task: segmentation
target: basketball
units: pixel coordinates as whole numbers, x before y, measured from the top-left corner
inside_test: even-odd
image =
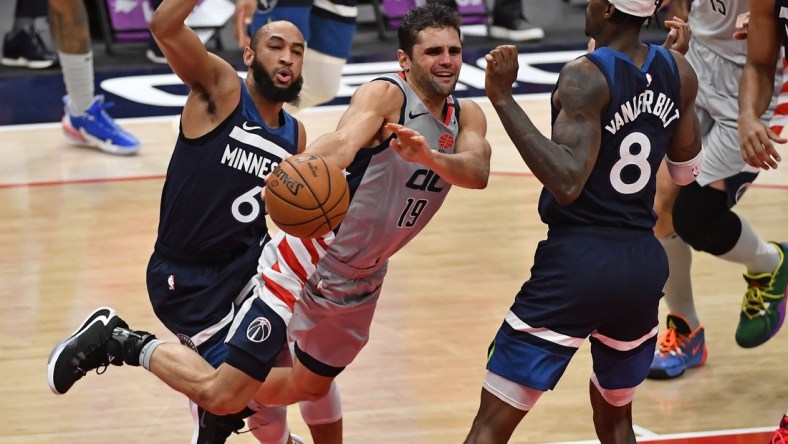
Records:
[[[335,229],[342,221],[348,209],[349,203],[349,188],[343,171],[319,156],[311,153],[302,153],[285,159],[266,179],[265,206],[271,220],[285,233],[301,238],[319,237]]]

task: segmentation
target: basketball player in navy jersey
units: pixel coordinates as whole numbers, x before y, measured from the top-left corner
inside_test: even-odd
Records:
[[[782,137],[763,124],[760,118],[767,109],[772,95],[775,72],[774,59],[779,54],[781,45],[784,50],[788,50],[788,0],[764,0],[751,2],[748,30],[747,58],[742,73],[739,91],[739,122],[740,147],[744,160],[753,167],[766,170],[778,167],[781,157],[774,144],[785,144],[788,140]],[[781,420],[770,443],[781,444],[788,442],[788,411]],[[784,298],[779,309],[779,319],[780,325],[784,320],[786,309]],[[773,381],[778,387],[783,381]],[[773,300],[772,305],[777,305]]]
[[[336,131],[318,138],[308,149],[347,170],[352,199],[344,221],[336,231],[318,239],[297,239],[281,233],[264,247],[253,283],[254,297],[246,299],[239,308],[226,339],[227,355],[217,369],[182,345],[162,341],[147,332],[132,330],[109,308],[97,309],[74,334],[54,348],[48,367],[49,384],[57,393],[64,393],[88,371],[113,363],[142,366],[206,410],[222,416],[243,410],[254,397],[262,405],[284,405],[306,399],[315,401],[333,393],[334,378],[353,360],[368,340],[370,325],[390,257],[419,233],[439,208],[452,185],[478,189],[486,187],[489,175],[491,148],[485,137],[487,125],[482,109],[472,101],[459,101],[453,94],[462,64],[459,14],[444,5],[430,4],[410,10],[400,25],[398,59],[403,72],[374,80],[358,88]],[[289,84],[297,75],[297,46],[283,29],[277,38],[261,39],[244,53],[247,66],[263,52],[275,49],[279,55],[272,80],[277,84]],[[211,104],[211,95],[202,91],[189,97],[203,115],[222,109],[229,114],[233,108]],[[287,347],[288,329],[295,348],[294,368],[273,368],[278,355]],[[156,12],[157,16],[176,7],[170,20],[182,22],[190,7],[168,0]],[[176,31],[167,42],[155,16],[151,26],[165,54],[175,51]],[[238,121],[241,126],[217,124],[218,131],[238,132],[251,122]],[[209,61],[200,51],[177,50],[206,65]],[[239,206],[237,214],[245,219],[257,205]],[[234,202],[259,199],[259,189]],[[188,197],[209,199],[210,189]],[[232,147],[228,147],[222,159],[230,159]],[[263,119],[267,126],[274,126],[277,120]],[[241,136],[246,141],[259,141],[258,137]],[[275,22],[268,32],[281,29]],[[215,64],[212,73],[224,70]],[[207,87],[226,83],[213,81]],[[261,77],[255,68],[253,79]]]
[[[303,150],[306,145],[304,126],[282,109],[284,102],[297,103],[301,86],[301,74],[305,43],[300,31],[288,22],[273,22],[261,29],[242,55],[249,74],[243,80],[230,64],[207,51],[195,33],[182,23],[197,1],[167,1],[158,8],[150,24],[151,30],[172,69],[191,90],[183,110],[179,134],[169,166],[162,194],[158,236],[147,270],[148,292],[155,314],[184,344],[197,351],[210,365],[217,367],[226,359],[227,347],[223,344],[238,305],[251,295],[249,283],[264,245],[269,240],[261,194],[265,177],[283,158]],[[243,426],[243,418],[254,413],[249,422],[253,434],[263,443],[282,443],[290,439],[283,408],[256,408],[232,417],[215,417],[194,405],[195,427],[193,443],[223,443],[229,434]],[[69,389],[50,379],[50,386],[57,394]],[[322,442],[337,442],[341,437],[341,424],[335,416],[336,439]],[[285,347],[281,364],[288,365],[289,354]]]
[[[654,352],[658,328],[658,306],[668,271],[666,253],[653,234],[656,173],[666,153],[670,174],[679,186],[694,182],[702,161],[699,127],[694,105],[698,85],[694,71],[679,52],[640,42],[640,29],[656,8],[654,0],[590,0],[586,12],[586,33],[596,41],[596,50],[568,63],[561,71],[552,99],[552,138],[544,137],[513,98],[511,87],[519,73],[516,47],[500,46],[486,55],[486,93],[526,165],[544,185],[539,202],[540,219],[548,225],[547,239],[538,244],[530,277],[522,287],[488,350],[487,373],[483,382],[480,405],[465,443],[505,443],[544,392],[554,388],[579,346],[590,336],[593,365],[589,386],[595,429],[601,443],[635,443],[632,425],[632,400],[637,386],[645,379]]]

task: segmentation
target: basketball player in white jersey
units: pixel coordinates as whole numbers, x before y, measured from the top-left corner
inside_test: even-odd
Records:
[[[749,165],[761,169],[777,168],[781,158],[774,144],[785,144],[788,140],[772,129],[762,123],[759,118],[765,111],[771,97],[773,81],[772,76],[777,76],[771,62],[781,49],[785,52],[788,45],[788,0],[761,0],[753,3],[749,19],[748,38],[752,44],[748,44],[746,61],[741,78],[739,93],[739,131],[742,156]],[[785,444],[788,440],[788,412],[785,412],[769,444]],[[781,385],[783,381],[774,381],[776,387]],[[783,299],[783,315],[786,313]]]
[[[147,332],[132,330],[113,312],[98,310],[77,332],[56,347],[57,354],[50,364],[50,378],[69,388],[88,371],[114,362],[143,367],[211,413],[228,414],[241,410],[253,399],[264,405],[285,405],[301,400],[317,400],[330,393],[334,378],[353,360],[368,340],[370,325],[390,257],[420,232],[439,208],[452,185],[478,189],[485,188],[489,177],[491,148],[486,139],[487,121],[480,107],[470,100],[459,101],[453,94],[462,64],[459,14],[444,5],[430,4],[410,10],[400,25],[398,59],[403,72],[373,80],[358,89],[335,131],[319,138],[305,150],[319,154],[347,171],[352,198],[343,224],[323,238],[306,240],[280,235],[267,244],[261,256],[254,296],[241,305],[226,340],[228,351],[225,361],[216,369],[183,345],[163,342]],[[294,369],[271,368],[278,354],[287,345],[288,337],[296,344]]]
[[[699,89],[696,107],[701,124],[705,161],[703,170],[695,183],[680,190],[671,180],[663,164],[658,177],[658,191],[655,203],[658,221],[654,231],[668,253],[670,273],[664,292],[668,308],[667,329],[661,334],[648,377],[662,379],[678,377],[688,368],[703,365],[707,355],[703,327],[695,310],[691,280],[691,249],[708,252],[725,260],[744,265],[747,285],[735,339],[741,347],[754,347],[761,344],[778,332],[785,310],[785,289],[788,278],[788,261],[784,260],[788,244],[768,242],[760,238],[743,217],[731,210],[757,176],[758,169],[745,163],[739,150],[738,115],[739,80],[745,60],[747,41],[735,39],[734,34],[738,32],[737,18],[749,11],[751,2],[744,0],[730,0],[723,4],[710,0],[693,0],[689,12],[689,24],[692,36],[686,57],[699,76]],[[779,133],[786,119],[785,111],[777,108],[778,96],[783,85],[782,70],[777,69],[768,105],[760,117],[761,122]],[[776,67],[782,67],[782,59],[775,54],[771,62],[772,74]]]

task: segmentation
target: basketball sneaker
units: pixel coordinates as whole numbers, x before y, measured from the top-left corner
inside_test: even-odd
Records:
[[[34,69],[42,69],[58,65],[58,57],[56,53],[48,49],[46,45],[41,37],[32,25],[29,25],[8,33],[4,36],[3,43],[3,55],[0,59],[0,64],[13,67],[24,67]]]
[[[774,272],[755,275],[744,273],[744,278],[748,286],[741,305],[740,319],[735,335],[736,342],[742,347],[751,348],[763,344],[777,333],[784,322],[786,311],[786,287],[788,287],[788,262],[785,257],[788,250],[788,243],[774,243],[778,248],[780,256],[780,263]]]
[[[65,105],[65,114],[61,121],[64,134],[69,138],[78,143],[96,147],[107,153],[123,155],[130,155],[139,151],[140,143],[138,139],[124,130],[107,114],[106,109],[110,107],[110,103],[105,104],[103,95],[97,95],[90,106],[84,114],[77,114],[72,111],[68,103],[68,95],[63,98]]]
[[[702,324],[692,332],[684,316],[669,314],[667,318],[668,328],[660,335],[651,366],[647,377],[654,379],[670,379],[682,375],[686,369],[703,365],[707,357],[707,350],[705,344],[704,330]]]
[[[112,356],[107,351],[107,344],[111,339],[113,331],[116,327],[127,327],[126,323],[116,315],[115,310],[107,307],[95,309],[75,332],[57,345],[50,354],[47,365],[48,384],[53,393],[60,395],[65,394],[74,384],[91,370],[98,369],[99,374],[103,373],[109,364],[122,365],[122,360],[120,356]]]

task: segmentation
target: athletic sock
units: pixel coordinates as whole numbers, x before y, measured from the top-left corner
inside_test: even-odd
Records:
[[[780,262],[780,257],[779,252],[776,246],[763,240],[757,235],[749,224],[743,218],[739,217],[742,227],[740,237],[732,249],[718,257],[724,260],[745,265],[748,273],[754,275],[774,272]]]
[[[69,97],[69,101],[68,105],[71,112],[78,115],[84,114],[87,110],[93,101],[95,93],[94,84],[93,55],[92,50],[85,54],[66,54],[59,51],[59,55],[66,91]]]
[[[673,233],[659,240],[667,254],[669,266],[669,276],[665,284],[664,290],[666,303],[670,312],[684,317],[693,331],[701,324],[694,305],[691,277],[692,249],[677,234]]]

